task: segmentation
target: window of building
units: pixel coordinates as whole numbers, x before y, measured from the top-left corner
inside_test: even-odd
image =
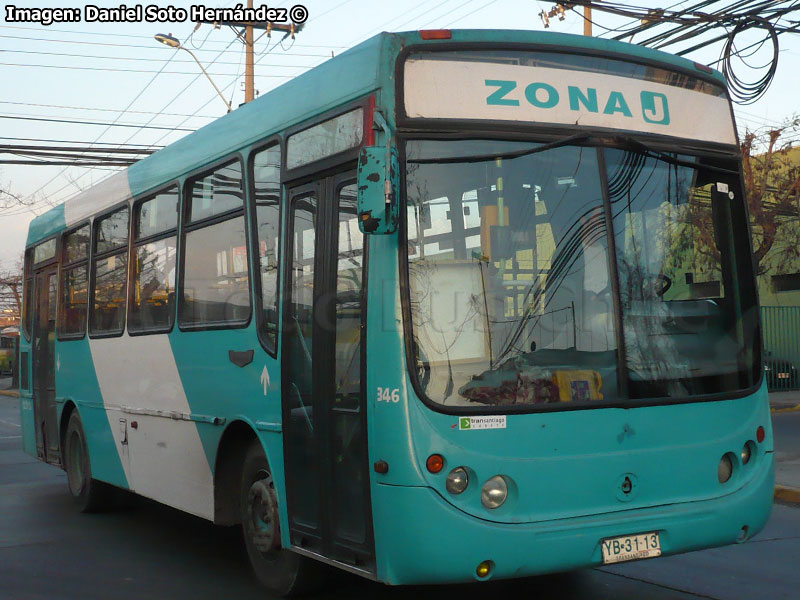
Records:
[[[94,252],[92,261],[93,271],[92,308],[90,318],[90,334],[95,335],[108,335],[121,334],[124,328],[126,302],[127,264],[129,208],[125,207],[96,221],[95,228]]]
[[[62,249],[63,253],[61,275],[61,310],[59,314],[60,320],[58,327],[59,339],[74,339],[81,338],[85,335],[88,309],[88,263],[90,236],[90,225],[86,225],[64,235]]]
[[[186,212],[188,219],[184,241],[181,299],[179,307],[179,324],[186,328],[204,328],[218,326],[245,325],[250,318],[250,306],[248,251],[244,210],[242,169],[238,161],[224,166],[191,182],[188,187],[191,195],[187,200]]]
[[[773,275],[771,279],[772,288],[774,293],[796,291],[800,290],[800,273],[793,273],[789,274]]]
[[[174,318],[177,221],[179,201],[178,186],[172,187],[137,205],[134,214],[134,241],[131,298],[128,319],[129,332],[162,332],[171,330]]]
[[[281,157],[280,146],[276,144],[255,154],[252,163],[252,176],[254,188],[258,234],[258,265],[261,300],[261,326],[262,338],[268,350],[274,352],[277,346],[278,310],[278,293],[280,213],[280,167]]]

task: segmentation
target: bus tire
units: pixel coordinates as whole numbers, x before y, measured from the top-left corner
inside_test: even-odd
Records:
[[[324,584],[324,573],[322,564],[281,547],[281,537],[277,496],[268,463],[262,448],[258,442],[254,442],[247,451],[243,467],[240,502],[242,530],[244,541],[251,566],[259,583],[270,592],[282,597],[300,595],[316,590]]]
[[[102,483],[92,478],[91,463],[86,438],[80,417],[77,411],[73,411],[69,419],[64,439],[64,459],[70,493],[81,512],[95,512],[105,507],[107,498],[107,487]]]

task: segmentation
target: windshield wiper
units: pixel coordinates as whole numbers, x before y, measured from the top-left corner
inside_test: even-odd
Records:
[[[592,141],[596,146],[611,147],[616,147],[667,163],[694,169],[701,168],[730,175],[739,175],[738,171],[706,164],[701,165],[679,159],[665,152],[653,149],[635,138],[627,135],[601,136],[585,134],[578,134],[533,147],[520,150],[463,157],[408,159],[407,163],[420,164],[456,164],[485,162],[498,159],[513,159],[546,151],[573,144]]]
[[[417,164],[443,164],[484,162],[499,159],[512,159],[538,153],[583,141],[590,140],[592,136],[585,134],[579,134],[560,139],[553,142],[542,144],[534,147],[520,150],[464,157],[408,159],[407,162]]]
[[[609,140],[603,145],[614,146],[620,146],[625,150],[629,151],[651,158],[674,165],[695,169],[702,169],[732,175],[739,175],[738,171],[707,164],[700,164],[682,160],[672,155],[665,152],[653,149],[637,139],[631,136],[623,135],[619,135],[608,138],[599,138],[605,140]],[[609,145],[608,141],[612,141]]]

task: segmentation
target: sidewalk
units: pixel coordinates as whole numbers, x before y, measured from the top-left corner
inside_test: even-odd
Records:
[[[17,389],[11,389],[12,381],[12,377],[0,377],[0,395],[18,397],[19,394]]]

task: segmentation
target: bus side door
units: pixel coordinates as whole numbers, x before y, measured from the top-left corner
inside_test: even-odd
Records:
[[[365,571],[375,571],[367,447],[366,409],[363,372],[365,335],[365,243],[357,223],[355,174],[351,172],[326,178],[289,190],[288,262],[283,333],[283,429],[291,541],[294,547],[343,562]]]
[[[57,303],[57,267],[53,265],[37,272],[35,280],[35,315],[33,327],[33,342],[34,363],[33,378],[37,455],[48,462],[59,464],[60,457],[56,403],[55,376],[56,365],[55,352],[55,330]]]

